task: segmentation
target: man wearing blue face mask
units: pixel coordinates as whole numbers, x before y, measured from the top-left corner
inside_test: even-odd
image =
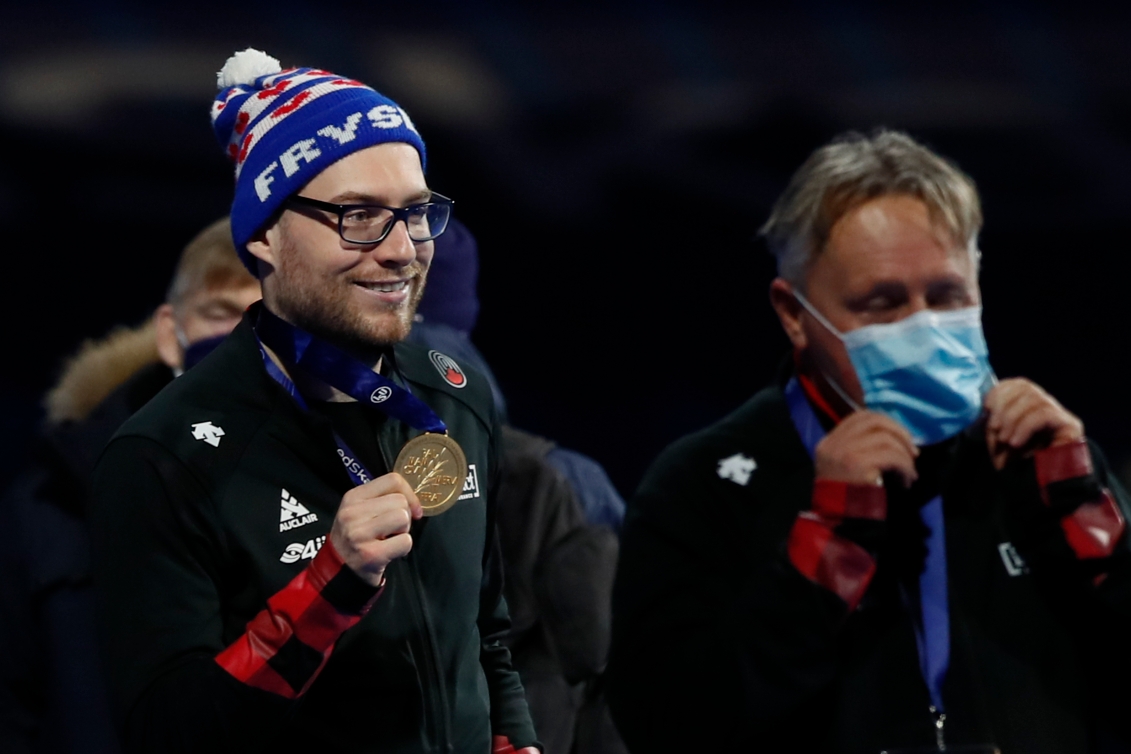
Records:
[[[902,133],[879,131],[870,136],[849,134],[816,151],[794,176],[762,231],[779,263],[770,298],[794,350],[778,381],[718,424],[674,444],[658,459],[639,489],[626,518],[616,592],[608,693],[616,722],[633,751],[685,749],[850,752],[955,750],[1052,753],[1126,750],[1131,741],[1117,721],[1131,694],[1111,683],[1131,670],[1131,559],[1125,533],[1128,503],[1078,419],[1034,383],[1022,378],[996,380],[982,332],[977,239],[983,217],[974,184],[959,169]]]

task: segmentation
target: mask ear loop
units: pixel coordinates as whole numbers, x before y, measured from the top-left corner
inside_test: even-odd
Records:
[[[827,330],[843,342],[843,335],[797,290],[793,289],[792,294],[805,310],[809,313]],[[854,411],[860,411],[865,410],[829,375],[821,369],[822,377],[846,404]]]
[[[843,340],[843,334],[836,328],[798,291],[795,288],[791,293],[799,303],[831,333],[839,339]]]
[[[183,350],[187,350],[190,345],[187,336],[184,332],[179,323],[174,320],[174,332],[177,342]]]
[[[176,340],[181,349],[182,359],[182,364],[190,344],[187,337],[180,325],[174,317],[174,332]],[[183,367],[174,367],[172,370],[175,378],[180,376],[185,373]]]
[[[844,391],[834,379],[822,371],[822,375],[826,381],[846,404],[850,406],[854,412],[865,410],[859,404]]]

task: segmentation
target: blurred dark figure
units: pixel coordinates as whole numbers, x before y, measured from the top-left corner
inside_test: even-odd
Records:
[[[414,331],[418,331],[417,342],[425,343],[438,350],[463,358],[488,377],[497,406],[506,419],[506,403],[492,372],[479,352],[469,340],[480,310],[477,295],[478,257],[477,241],[463,224],[453,218],[444,235],[437,242],[444,253],[433,260],[426,292],[418,309]],[[625,513],[626,504],[599,463],[584,454],[550,443],[544,453],[545,459],[568,480],[589,523],[606,526],[619,533]]]
[[[881,130],[871,135],[847,134],[816,150],[794,175],[762,231],[779,263],[769,298],[793,347],[774,382],[715,425],[677,441],[655,461],[629,506],[614,597],[614,635],[609,667],[609,697],[621,733],[638,751],[971,752],[1022,754],[1127,751],[1131,625],[1131,548],[1125,530],[1130,501],[1076,417],[1027,378],[995,378],[981,326],[980,251],[981,205],[973,182],[954,165],[902,133]],[[1049,302],[1071,317],[1072,305],[1054,292]]]
[[[612,724],[603,700],[602,677],[609,645],[611,591],[618,550],[616,533],[626,507],[598,462],[504,422],[501,475],[497,491],[499,539],[505,567],[505,593],[513,626],[508,640],[514,665],[522,679],[535,728],[547,754],[594,754],[625,751]],[[469,339],[478,314],[477,284],[478,254],[476,241],[464,225],[452,219],[445,234],[436,239],[436,251],[409,340],[448,354],[482,372],[490,381],[497,405],[505,412],[505,402],[488,364]]]
[[[115,752],[119,750],[106,699],[95,636],[87,519],[90,476],[99,454],[119,426],[183,370],[191,366],[237,324],[245,308],[260,297],[258,281],[248,273],[236,255],[227,218],[203,230],[183,251],[165,301],[150,320],[135,328],[118,328],[100,340],[87,341],[65,365],[59,383],[45,396],[46,428],[36,442],[31,468],[18,478],[0,503],[1,516],[16,530],[0,554],[0,748],[5,754],[32,752]]]

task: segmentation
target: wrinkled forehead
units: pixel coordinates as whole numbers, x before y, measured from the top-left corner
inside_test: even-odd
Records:
[[[807,279],[808,284],[853,288],[871,285],[878,281],[899,282],[909,286],[921,285],[936,279],[953,279],[977,287],[977,253],[955,237],[949,229],[933,217],[924,203],[911,196],[892,195],[878,198],[860,205],[845,213],[831,229],[825,248],[812,261]]]

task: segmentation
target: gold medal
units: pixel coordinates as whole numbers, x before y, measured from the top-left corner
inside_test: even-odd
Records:
[[[417,495],[425,516],[438,515],[454,505],[463,489],[468,472],[467,460],[464,453],[456,441],[446,434],[426,433],[412,439],[402,448],[396,460],[394,470],[404,477]]]

